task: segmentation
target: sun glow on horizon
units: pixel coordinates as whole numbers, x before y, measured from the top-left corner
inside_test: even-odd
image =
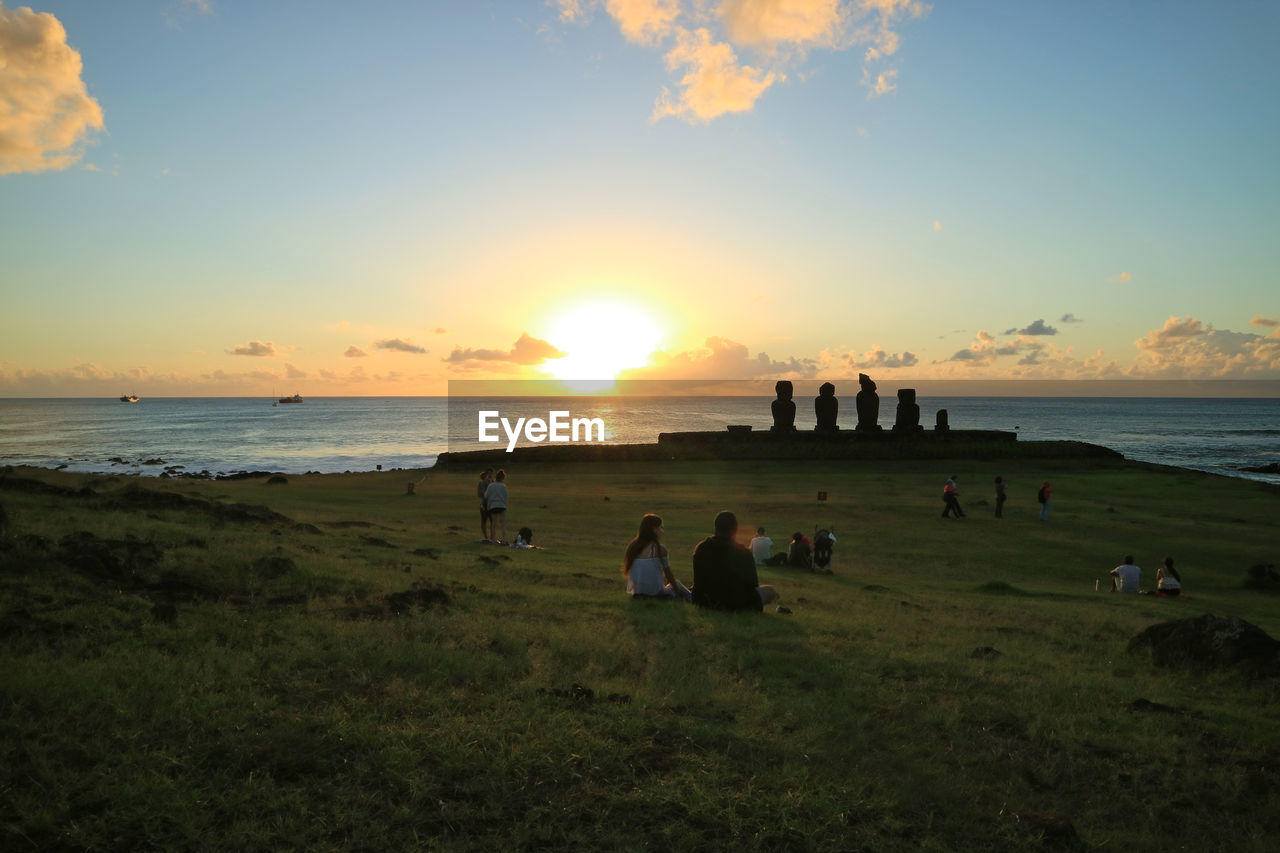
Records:
[[[557,316],[547,340],[567,354],[562,358],[549,361],[544,366],[554,378],[564,380],[611,380],[627,369],[645,366],[652,353],[658,349],[662,339],[662,329],[649,313],[633,304],[613,301],[589,303],[577,306]]]

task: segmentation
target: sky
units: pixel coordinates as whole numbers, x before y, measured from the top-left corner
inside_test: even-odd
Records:
[[[801,383],[943,379],[1280,380],[1280,59],[1280,4],[1268,2],[914,2],[910,0],[382,0],[364,5],[313,0],[52,0],[27,7],[0,0],[0,396],[430,395],[461,379],[791,379]]]

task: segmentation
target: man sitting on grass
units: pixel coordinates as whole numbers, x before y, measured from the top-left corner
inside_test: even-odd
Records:
[[[1112,592],[1119,591],[1127,593],[1138,593],[1140,589],[1140,580],[1141,568],[1133,564],[1135,558],[1131,555],[1125,555],[1124,563],[1114,568],[1110,573],[1113,577],[1112,584]]]
[[[731,511],[723,511],[716,516],[714,523],[715,534],[696,545],[693,555],[694,584],[692,592],[692,602],[698,606],[727,611],[743,611],[762,612],[763,605],[777,600],[778,596],[773,587],[759,585],[755,562],[750,551],[735,541],[738,525],[736,517]]]

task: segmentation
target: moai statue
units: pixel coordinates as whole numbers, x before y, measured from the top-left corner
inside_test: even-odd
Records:
[[[822,432],[830,432],[834,433],[840,431],[837,424],[838,410],[838,401],[835,395],[835,387],[832,383],[828,382],[821,385],[819,391],[819,396],[815,398],[815,406],[816,422],[815,431]]]
[[[771,404],[773,423],[771,431],[775,433],[790,433],[795,432],[795,422],[796,407],[792,398],[793,394],[793,385],[791,381],[781,380],[774,385],[777,397]]]
[[[897,391],[898,401],[895,424],[892,429],[896,432],[913,432],[918,431],[923,427],[919,424],[920,414],[919,406],[916,402],[916,389],[903,389]]]
[[[936,416],[936,422],[935,431],[948,431],[949,429],[948,413],[946,409],[938,409]]]
[[[880,431],[881,428],[878,423],[879,399],[876,389],[876,384],[867,374],[859,374],[859,381],[861,389],[856,396],[856,406],[858,417],[856,431]]]

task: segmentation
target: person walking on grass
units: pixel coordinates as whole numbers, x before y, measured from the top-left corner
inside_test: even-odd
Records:
[[[954,513],[954,518],[963,518],[965,514],[962,510],[958,502],[958,488],[956,483],[957,475],[952,475],[945,483],[943,489],[942,497],[945,503],[944,509],[941,517],[945,518]]]
[[[1053,489],[1047,479],[1042,485],[1038,492],[1038,498],[1041,508],[1039,517],[1041,521],[1047,521],[1049,518]]]
[[[494,481],[488,485],[485,491],[485,504],[490,516],[491,532],[491,539],[496,542],[506,544],[506,519],[508,499],[508,490],[505,482],[506,476],[504,469],[499,469],[494,476]]]
[[[714,535],[702,540],[695,548],[693,555],[694,584],[692,591],[692,602],[700,607],[733,612],[761,612],[764,605],[778,600],[778,594],[772,586],[759,584],[755,563],[750,550],[735,540],[738,524],[735,514],[727,510],[719,513],[714,520]],[[779,612],[791,612],[781,608]]]
[[[996,476],[994,481],[995,485],[995,518],[1003,518],[1003,507],[1006,500],[1006,487],[1004,482],[1002,476]]]

